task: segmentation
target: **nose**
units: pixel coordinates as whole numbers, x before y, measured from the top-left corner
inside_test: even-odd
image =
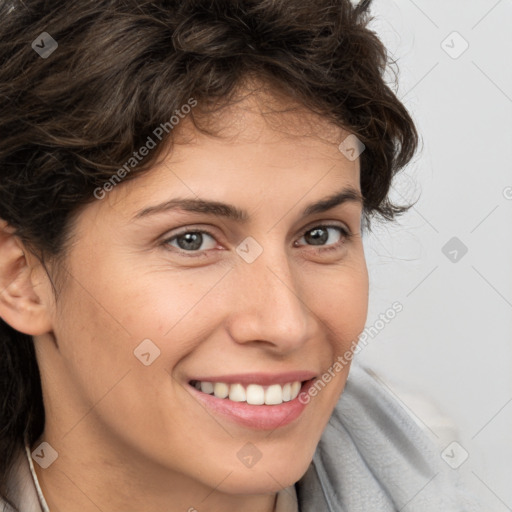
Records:
[[[305,284],[300,277],[300,269],[291,268],[287,257],[282,248],[271,251],[267,248],[252,264],[241,260],[230,277],[235,281],[228,323],[228,330],[231,336],[237,343],[250,344],[258,344],[277,353],[285,354],[300,348],[312,337],[317,321],[310,305],[306,304]]]

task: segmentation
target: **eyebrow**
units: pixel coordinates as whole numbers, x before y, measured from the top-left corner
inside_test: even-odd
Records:
[[[220,202],[201,199],[174,198],[163,203],[146,208],[136,213],[132,220],[134,220],[169,211],[179,209],[189,212],[206,214],[221,217],[241,223],[247,223],[250,217],[247,211],[240,209],[236,206]],[[352,187],[346,187],[340,191],[307,206],[302,212],[303,217],[311,215],[325,212],[337,206],[347,202],[355,202],[363,204],[363,198],[360,192],[356,189]]]

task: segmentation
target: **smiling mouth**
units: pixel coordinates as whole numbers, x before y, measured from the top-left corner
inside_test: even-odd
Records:
[[[200,392],[225,400],[235,402],[244,402],[250,405],[279,405],[294,400],[298,396],[301,389],[307,381],[293,381],[282,384],[272,384],[267,386],[263,386],[258,384],[250,384],[215,382],[193,380],[188,383]]]

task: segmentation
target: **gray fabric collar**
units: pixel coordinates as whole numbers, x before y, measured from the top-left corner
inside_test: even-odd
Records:
[[[440,450],[393,396],[379,384],[369,371],[354,361],[343,393],[325,429],[314,456],[312,464],[304,476],[296,485],[300,512],[395,512],[399,511],[430,512],[437,510],[445,512],[478,512],[484,510],[461,479],[440,457]]]

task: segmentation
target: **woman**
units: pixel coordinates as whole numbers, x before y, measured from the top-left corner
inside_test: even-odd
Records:
[[[367,316],[368,280],[361,234],[375,214],[389,220],[408,208],[392,204],[387,195],[394,174],[408,163],[417,147],[417,134],[410,116],[383,80],[387,53],[375,34],[367,29],[369,0],[354,6],[347,0],[297,1],[141,2],[126,0],[48,2],[35,1],[1,4],[1,42],[0,245],[1,389],[0,490],[5,510],[36,511],[316,511],[473,510],[471,502],[442,469],[440,459],[427,437],[365,370],[351,361]]]

